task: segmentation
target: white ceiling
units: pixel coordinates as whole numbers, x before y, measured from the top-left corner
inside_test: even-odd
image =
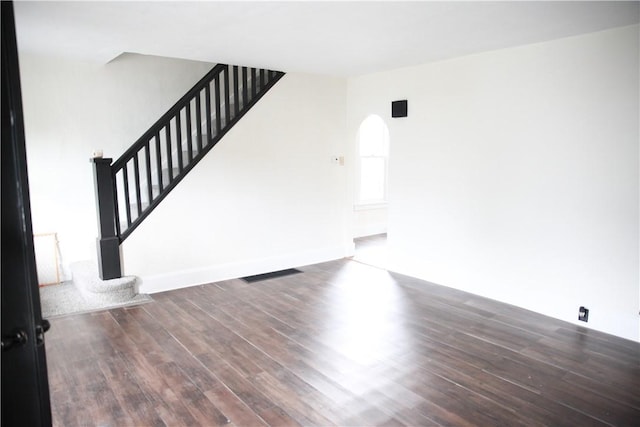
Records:
[[[638,23],[640,19],[640,2],[584,2],[580,1],[558,2],[523,1],[503,2],[323,2],[264,2],[17,2],[15,8],[19,50],[30,51],[107,62],[123,52],[128,52],[261,67],[280,70],[344,76],[351,76],[424,63],[484,51],[532,43]]]

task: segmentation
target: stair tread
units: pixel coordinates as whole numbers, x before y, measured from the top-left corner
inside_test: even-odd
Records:
[[[92,261],[81,261],[70,264],[73,282],[81,291],[85,291],[93,293],[105,293],[116,292],[126,290],[133,290],[135,295],[135,286],[138,278],[134,276],[124,276],[121,278],[106,280],[102,280],[98,275],[98,269],[96,263]]]

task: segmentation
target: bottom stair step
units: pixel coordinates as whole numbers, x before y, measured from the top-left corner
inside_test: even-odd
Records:
[[[137,279],[135,276],[126,276],[117,279],[103,280],[99,278],[97,266],[95,262],[89,261],[75,262],[70,266],[73,282],[84,298],[91,302],[100,302],[117,304],[129,301],[137,295],[136,285]]]

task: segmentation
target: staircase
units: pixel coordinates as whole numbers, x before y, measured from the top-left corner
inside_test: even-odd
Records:
[[[186,175],[260,99],[285,73],[268,70],[218,64],[208,73],[135,142],[122,156],[112,163],[112,159],[94,158],[94,178],[100,235],[98,239],[98,267],[100,278],[104,280],[114,279],[122,277],[119,246],[142,222]]]

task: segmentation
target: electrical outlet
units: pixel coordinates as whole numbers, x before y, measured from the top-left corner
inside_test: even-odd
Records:
[[[588,322],[589,312],[589,310],[583,306],[582,305],[579,309],[579,311],[578,320],[586,322]]]

